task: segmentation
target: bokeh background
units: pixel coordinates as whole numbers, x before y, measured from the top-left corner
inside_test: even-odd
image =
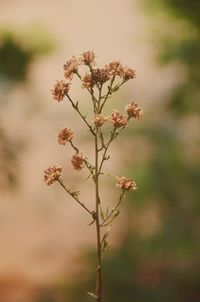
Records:
[[[87,133],[71,108],[66,104],[53,101],[50,90],[55,80],[63,77],[62,65],[66,60],[87,50],[95,50],[98,64],[104,64],[115,59],[137,70],[137,78],[118,93],[109,108],[123,109],[128,102],[136,100],[144,109],[144,117],[141,122],[133,124],[112,147],[109,169],[112,174],[132,176],[137,182],[139,190],[130,194],[123,206],[120,215],[113,225],[110,237],[112,248],[104,258],[104,275],[105,301],[126,302],[179,302],[200,301],[200,125],[200,2],[196,0],[126,0],[122,1],[116,0],[66,0],[48,1],[0,0],[0,234],[0,302],[75,302],[92,300],[85,292],[94,287],[94,258],[95,236],[92,227],[88,227],[88,216],[56,185],[47,188],[42,181],[43,170],[55,162],[66,167],[65,179],[73,188],[80,189],[85,199],[91,202],[93,197],[82,174],[72,171],[69,161],[72,151],[57,145],[56,134],[64,124],[75,129],[79,143],[87,154],[91,154],[91,145]],[[114,201],[116,192],[112,182],[108,180],[104,184],[104,199]],[[76,85],[75,96],[83,102],[83,109],[87,111],[87,95]]]

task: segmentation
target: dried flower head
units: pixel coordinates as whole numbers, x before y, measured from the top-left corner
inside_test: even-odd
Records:
[[[138,120],[142,117],[143,113],[143,112],[139,105],[133,102],[132,102],[128,105],[127,106],[126,110],[129,118],[133,118],[132,117]]]
[[[73,132],[71,128],[63,127],[65,128],[61,129],[58,135],[58,143],[62,145],[66,145],[65,144],[73,139]]]
[[[62,101],[64,97],[68,92],[70,87],[70,83],[64,82],[66,81],[60,80],[62,81],[57,81],[54,85],[52,90],[51,91],[54,99],[59,102],[60,101]]]
[[[101,127],[105,122],[107,119],[108,118],[105,118],[102,114],[98,114],[94,117],[93,122],[97,127]]]
[[[70,79],[70,81],[73,77],[73,74],[77,72],[78,70],[78,66],[79,68],[80,63],[79,59],[78,59],[73,56],[72,59],[66,62],[63,67],[64,69],[64,75],[66,79]]]
[[[108,122],[109,120],[114,126],[115,127],[119,128],[122,127],[123,127],[123,128],[128,126],[128,122],[127,117],[122,115],[116,110],[114,110],[108,118]]]
[[[73,155],[71,160],[72,164],[76,171],[77,170],[81,170],[84,166],[85,158],[84,158],[82,153],[75,153],[77,154]]]
[[[126,191],[130,190],[134,191],[137,190],[137,186],[135,182],[132,178],[120,177],[116,177],[117,181],[116,187],[117,186],[121,188],[121,189],[125,191],[126,189]]]
[[[85,65],[89,65],[94,64],[95,55],[93,51],[88,51],[84,52],[81,56],[81,60]]]
[[[124,68],[122,64],[118,61],[114,61],[105,66],[106,70],[110,73],[110,75],[122,77],[124,76]]]
[[[59,181],[60,179],[60,177],[62,169],[60,166],[55,165],[50,167],[44,171],[44,181],[47,185],[51,185],[52,184],[56,181]]]
[[[108,70],[105,68],[96,68],[98,69],[94,69],[93,71],[92,78],[93,76],[93,81],[97,84],[102,84],[109,80],[110,79],[110,75]]]
[[[127,81],[131,79],[135,78],[136,74],[136,71],[128,67],[125,67],[124,70],[124,76],[123,77],[125,81]]]
[[[93,88],[94,84],[94,82],[91,74],[89,73],[88,73],[83,77],[82,82],[82,88]]]

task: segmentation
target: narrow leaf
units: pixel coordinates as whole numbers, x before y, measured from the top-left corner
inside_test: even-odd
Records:
[[[98,295],[93,294],[95,293],[87,292],[88,294],[89,295],[95,299],[99,298],[96,296]]]

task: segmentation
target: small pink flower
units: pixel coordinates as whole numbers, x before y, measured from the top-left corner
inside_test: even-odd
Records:
[[[75,153],[77,154],[73,155],[71,161],[73,166],[75,170],[81,170],[84,166],[85,158],[84,158],[82,153]]]
[[[93,122],[97,127],[101,127],[105,122],[107,119],[108,118],[105,118],[102,114],[98,114],[94,117]]]
[[[80,66],[80,61],[76,58],[73,55],[72,59],[66,62],[63,67],[64,69],[64,75],[66,79],[68,79],[72,80],[73,76],[73,74],[77,72],[78,70],[79,64]]]
[[[57,81],[55,85],[54,83],[53,89],[51,91],[54,99],[59,102],[63,100],[64,96],[68,93],[70,87],[70,83],[68,82],[66,82],[62,80],[61,81]]]
[[[143,113],[142,109],[136,103],[133,102],[128,105],[127,106],[126,110],[129,118],[133,118],[132,117],[138,120],[142,117]]]
[[[119,128],[122,127],[124,128],[128,126],[128,122],[127,117],[126,117],[122,115],[116,110],[114,110],[108,118],[108,122],[109,120],[114,126],[115,127]]]
[[[106,70],[110,73],[110,75],[122,77],[124,76],[124,68],[122,64],[118,61],[114,61],[105,66]]]
[[[110,75],[108,70],[105,68],[97,68],[93,70],[92,78],[93,78],[94,83],[98,84],[102,84],[109,80],[110,79]]]
[[[58,135],[58,143],[62,145],[66,145],[65,144],[73,139],[73,132],[71,128],[68,128],[66,127],[62,129],[61,130]]]
[[[93,51],[88,51],[84,52],[81,56],[81,60],[85,65],[89,65],[94,64],[95,55]]]
[[[130,190],[134,191],[137,190],[137,186],[135,182],[132,178],[120,177],[116,177],[117,181],[117,182],[116,186],[120,187],[122,190],[126,191]]]
[[[54,183],[55,182],[60,180],[60,177],[62,169],[60,166],[55,165],[50,167],[44,171],[44,182],[48,185],[50,185]]]
[[[127,81],[131,79],[135,78],[136,74],[136,71],[128,67],[125,67],[124,70],[124,76],[123,77],[125,81]]]
[[[91,74],[89,73],[88,73],[83,77],[82,82],[82,88],[93,88],[94,86],[94,82]]]

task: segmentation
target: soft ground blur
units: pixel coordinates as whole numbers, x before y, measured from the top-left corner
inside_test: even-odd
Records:
[[[121,110],[126,103],[134,99],[141,105],[145,115],[141,122],[133,125],[112,147],[109,171],[114,174],[131,176],[135,178],[139,188],[137,193],[130,194],[118,219],[113,225],[110,240],[113,249],[105,256],[105,301],[146,302],[184,302],[200,300],[199,222],[200,206],[200,157],[199,138],[200,122],[199,118],[200,50],[200,9],[198,1],[149,0],[145,1],[133,0],[117,1],[71,0],[46,1],[0,0],[0,219],[0,302],[32,302],[89,301],[86,291],[91,290],[94,277],[93,251],[95,239],[92,227],[88,227],[88,216],[56,185],[47,188],[42,181],[43,170],[55,162],[66,167],[66,180],[73,188],[80,189],[85,199],[92,203],[92,196],[82,175],[73,171],[68,161],[72,154],[71,150],[58,146],[56,139],[57,132],[64,125],[70,126],[75,130],[82,149],[88,154],[92,153],[92,147],[82,124],[68,105],[53,101],[50,90],[55,80],[62,78],[62,64],[68,59],[89,49],[95,51],[98,63],[103,64],[116,59],[136,69],[138,77],[122,89],[112,106]],[[111,201],[115,196],[113,184],[109,181],[104,183],[104,195]],[[76,97],[87,104],[86,95],[77,85],[75,92]]]

